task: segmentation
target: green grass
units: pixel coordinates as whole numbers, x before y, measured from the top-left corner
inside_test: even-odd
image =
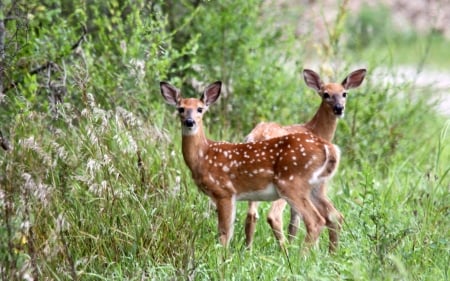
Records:
[[[180,155],[180,127],[169,108],[161,108],[159,114],[166,116],[162,124],[166,131],[122,109],[111,111],[88,107],[80,117],[67,108],[63,120],[56,122],[43,113],[19,117],[14,124],[13,151],[1,153],[2,175],[2,275],[7,276],[17,272],[63,280],[75,277],[82,280],[134,280],[149,279],[241,280],[447,280],[449,271],[449,170],[450,164],[449,123],[425,106],[418,106],[414,103],[399,105],[396,100],[382,97],[388,93],[378,92],[372,100],[374,106],[363,110],[354,108],[366,97],[355,97],[337,135],[337,142],[343,149],[343,158],[338,175],[333,180],[330,196],[345,217],[339,251],[331,256],[327,251],[327,235],[322,235],[318,246],[305,256],[300,254],[301,241],[304,234],[302,230],[297,241],[288,246],[288,253],[281,251],[265,221],[268,204],[263,204],[252,251],[244,249],[243,227],[247,203],[239,203],[234,238],[228,250],[218,245],[215,212],[208,202],[208,198],[197,190]],[[382,101],[385,110],[379,113],[375,101]],[[345,130],[349,125],[356,126],[355,136]],[[49,125],[53,128],[38,133],[38,128]],[[66,131],[75,121],[79,125]],[[208,122],[207,127],[221,126]],[[427,134],[423,134],[422,128],[427,128]],[[353,115],[357,123],[351,124]],[[139,156],[143,162],[138,165]]]
[[[60,104],[57,118],[47,111],[34,108],[27,99],[20,100],[22,107],[9,116],[7,127],[2,123],[3,134],[11,144],[11,151],[0,150],[0,277],[4,280],[40,279],[47,280],[448,280],[450,259],[450,119],[439,115],[426,101],[433,89],[423,89],[423,96],[405,100],[405,94],[414,90],[414,85],[408,82],[399,84],[381,83],[372,74],[377,67],[383,68],[386,77],[394,73],[391,67],[401,62],[416,64],[405,45],[391,47],[406,55],[388,64],[386,57],[391,49],[370,45],[352,58],[352,49],[338,50],[331,59],[340,59],[339,76],[357,61],[367,61],[368,77],[361,87],[350,92],[345,117],[339,124],[335,139],[342,151],[342,159],[339,169],[330,186],[329,196],[345,218],[338,252],[329,255],[326,231],[321,235],[318,245],[305,255],[300,253],[305,232],[302,225],[297,239],[287,247],[287,252],[281,251],[265,219],[270,203],[261,203],[260,216],[252,251],[244,248],[244,226],[247,202],[239,203],[233,240],[227,249],[218,244],[216,212],[206,196],[198,191],[181,155],[181,128],[172,108],[166,107],[162,99],[156,101],[157,92],[145,93],[152,97],[133,97],[139,106],[128,110],[107,103],[108,109],[93,97],[89,83],[74,83],[72,91],[83,94],[80,101]],[[318,100],[317,95],[307,90],[299,78],[300,74],[290,72],[281,67],[268,79],[272,66],[257,67],[265,61],[248,60],[259,73],[249,72],[258,84],[255,88],[251,88],[253,81],[234,81],[236,89],[246,82],[242,92],[233,92],[235,107],[227,108],[229,98],[210,108],[205,121],[207,135],[214,140],[241,141],[259,117],[285,124],[303,122],[314,113]],[[265,90],[264,94],[246,95],[245,88]],[[287,79],[299,79],[288,85],[297,91],[286,90],[285,83]],[[96,77],[95,88],[102,89],[102,75]],[[430,60],[439,63],[440,55],[430,52]],[[122,86],[111,90],[111,95],[122,95]],[[437,40],[436,50],[445,51],[444,45]],[[300,53],[293,61],[305,60]]]

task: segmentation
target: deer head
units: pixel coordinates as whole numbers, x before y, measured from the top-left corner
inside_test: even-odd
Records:
[[[330,143],[308,132],[294,134],[252,143],[237,143],[217,142],[207,139],[204,134],[202,118],[209,105],[217,101],[220,94],[221,82],[215,82],[206,88],[200,99],[190,98],[182,98],[179,90],[167,83],[161,82],[161,94],[167,103],[176,107],[181,121],[182,129],[182,146],[183,156],[187,165],[198,188],[212,199],[217,206],[220,241],[223,245],[227,245],[232,235],[236,200],[259,200],[270,201],[280,198],[286,199],[292,207],[303,216],[307,230],[306,243],[311,244],[317,240],[325,221],[311,201],[311,194],[313,190],[331,178],[337,168],[339,160],[339,149]]]
[[[321,96],[323,105],[329,108],[329,111],[334,113],[336,117],[340,118],[344,116],[345,105],[348,90],[360,86],[360,85],[364,79],[366,73],[366,69],[360,69],[352,72],[340,83],[331,83],[325,84],[317,73],[312,70],[308,69],[304,69],[303,74],[305,82],[308,86],[313,89]]]

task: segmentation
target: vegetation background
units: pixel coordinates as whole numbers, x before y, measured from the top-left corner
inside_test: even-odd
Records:
[[[417,83],[423,73],[448,73],[450,63],[448,31],[433,23],[449,13],[447,1],[410,1],[402,6],[391,6],[389,2],[349,1],[288,1],[226,0],[220,1],[182,0],[123,0],[103,1],[8,0],[0,2],[0,221],[0,276],[2,280],[449,280],[450,223],[450,167],[449,116],[436,109],[449,94],[433,74]],[[333,179],[330,197],[345,217],[339,251],[331,256],[327,251],[327,237],[323,234],[318,247],[304,257],[299,251],[304,232],[284,251],[280,250],[264,219],[269,204],[264,204],[252,251],[244,248],[243,224],[247,203],[239,203],[234,237],[228,250],[218,245],[215,213],[207,197],[198,192],[182,159],[178,119],[159,96],[159,81],[165,80],[181,88],[185,96],[198,96],[204,84],[222,79],[224,93],[219,103],[210,109],[205,121],[207,133],[211,139],[240,142],[258,121],[267,120],[288,124],[305,122],[315,113],[320,99],[302,82],[301,72],[304,67],[316,69],[326,81],[339,81],[358,66],[369,70],[363,86],[349,93],[345,119],[340,121],[335,141],[341,148],[343,157],[338,175]],[[424,28],[401,28],[413,25],[414,19],[398,24],[398,13],[423,2],[428,21]]]

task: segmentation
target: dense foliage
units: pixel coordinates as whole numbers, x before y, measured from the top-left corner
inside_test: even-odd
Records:
[[[391,77],[392,69],[384,67],[387,57],[361,55],[365,46],[345,34],[345,16],[338,17],[327,41],[319,46],[309,46],[313,32],[298,37],[288,26],[278,24],[280,14],[267,3],[259,1],[140,0],[90,1],[38,1],[10,0],[0,2],[0,225],[0,275],[3,280],[100,280],[186,279],[263,280],[331,280],[342,279],[365,280],[407,279],[446,280],[449,272],[449,180],[450,154],[448,128],[450,123],[434,111],[426,95],[409,95],[416,90],[413,82],[396,83]],[[165,106],[159,94],[159,81],[166,80],[181,88],[186,96],[198,96],[206,83],[222,79],[224,92],[220,102],[207,113],[205,125],[210,138],[240,141],[260,120],[271,120],[287,124],[302,122],[314,114],[319,98],[302,83],[300,74],[308,55],[317,50],[315,62],[325,79],[342,79],[356,63],[369,69],[369,76],[360,89],[350,92],[345,120],[340,121],[335,141],[341,147],[343,159],[329,195],[346,218],[339,252],[331,257],[326,250],[326,236],[322,235],[320,245],[305,257],[298,251],[302,238],[288,247],[289,252],[280,251],[264,219],[265,209],[261,213],[253,251],[243,249],[243,220],[246,203],[239,206],[235,235],[229,250],[218,246],[215,213],[206,196],[199,194],[181,157],[179,125],[171,109]],[[375,22],[367,10],[363,14],[349,20],[348,24],[357,30]],[[338,9],[346,15],[345,2]]]

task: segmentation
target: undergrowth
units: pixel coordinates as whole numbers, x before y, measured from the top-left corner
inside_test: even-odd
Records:
[[[228,249],[218,245],[215,209],[194,184],[182,158],[180,125],[172,110],[164,105],[157,88],[158,81],[166,77],[191,95],[200,95],[188,78],[178,73],[185,71],[196,77],[220,77],[220,65],[201,67],[206,56],[188,60],[199,52],[196,40],[206,40],[217,22],[209,11],[221,8],[220,28],[227,24],[239,31],[242,24],[231,25],[237,19],[232,6],[211,6],[208,1],[196,7],[194,1],[179,3],[168,2],[151,7],[161,21],[139,25],[139,12],[132,13],[137,33],[132,36],[145,35],[150,47],[136,40],[126,41],[133,54],[111,51],[109,59],[96,52],[95,39],[82,46],[73,57],[58,63],[60,74],[67,74],[67,96],[59,103],[39,103],[49,97],[42,93],[53,93],[45,74],[27,76],[28,82],[19,86],[3,100],[5,111],[1,113],[0,190],[0,275],[3,280],[316,280],[448,280],[449,275],[450,121],[437,113],[425,98],[404,99],[414,83],[381,83],[371,77],[375,68],[382,66],[376,57],[368,64],[368,78],[360,88],[349,93],[345,119],[340,120],[335,141],[342,149],[342,159],[338,173],[332,181],[329,196],[345,218],[339,250],[329,255],[327,235],[322,234],[318,245],[306,255],[299,253],[305,233],[302,228],[296,240],[283,251],[277,244],[264,218],[270,205],[263,203],[252,251],[244,248],[244,225],[247,203],[239,202],[233,241]],[[226,72],[228,95],[207,113],[205,123],[207,135],[216,140],[241,141],[250,128],[261,120],[271,120],[286,124],[303,122],[315,112],[318,99],[300,80],[300,67],[284,67],[280,60],[301,62],[304,58],[278,47],[291,44],[291,39],[272,34],[270,44],[265,45],[251,27],[264,10],[255,10],[248,19],[244,35],[254,38],[247,42],[235,34],[237,41],[222,39],[229,48],[241,41],[243,49],[233,50],[237,56],[224,67],[241,68],[236,75]],[[184,29],[151,36],[155,30],[163,31],[171,21],[164,17],[164,5],[188,5],[192,16],[184,27],[194,24],[198,33],[190,38]],[[319,58],[321,65],[329,67],[330,61],[351,56],[342,47],[341,37],[333,38],[334,50]],[[143,68],[128,60],[141,50],[149,55],[138,59],[155,60]],[[123,28],[103,34],[96,39],[105,44],[101,36],[131,33],[133,28]],[[178,51],[173,35],[184,33],[185,49]],[[331,76],[345,75],[352,66],[343,63]],[[121,16],[114,12],[116,5],[109,8],[115,25]],[[218,46],[209,41],[210,58]],[[96,62],[104,62],[106,70],[96,69]],[[261,9],[256,1],[245,9]],[[131,71],[119,70],[124,65],[138,68]],[[382,75],[393,75],[388,67]],[[285,39],[278,46],[276,38]]]

